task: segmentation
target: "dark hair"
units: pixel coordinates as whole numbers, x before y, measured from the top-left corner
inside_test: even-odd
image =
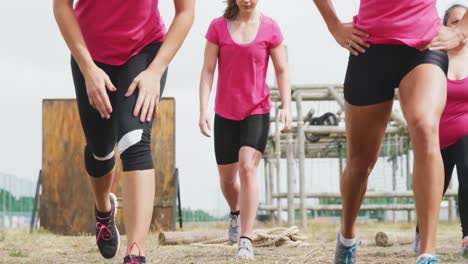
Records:
[[[467,9],[467,7],[461,4],[455,4],[453,5],[447,9],[444,15],[443,20],[443,25],[446,26],[447,26],[448,20],[451,13],[454,9],[459,8]]]
[[[231,20],[236,18],[239,12],[239,8],[237,5],[236,0],[226,0],[227,6],[224,12],[224,17]]]

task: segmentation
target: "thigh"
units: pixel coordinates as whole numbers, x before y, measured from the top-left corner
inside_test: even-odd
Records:
[[[403,79],[400,84],[400,92],[399,90],[401,108],[409,126],[410,132],[412,131],[414,127],[420,125],[422,121],[425,124],[433,124],[433,127],[438,126],[442,112],[444,108],[446,100],[446,90],[447,84],[446,77],[442,69],[437,65],[425,63],[426,64],[421,64],[412,69]]]
[[[365,106],[379,103],[393,99],[395,89],[398,84],[398,70],[396,66],[397,62],[393,54],[398,53],[399,47],[395,45],[373,45],[363,54],[359,54],[358,56],[350,55],[344,83],[344,95],[347,102],[352,105],[359,106]]]
[[[86,139],[88,147],[93,154],[99,157],[105,157],[114,150],[116,139],[116,116],[115,112],[111,114],[110,119],[106,120],[101,117],[98,111],[93,108],[89,103],[86,88],[85,80],[76,61],[72,57],[71,62],[71,66],[74,85],[75,87],[76,97],[81,123]],[[112,67],[104,65],[97,65],[102,69],[112,78],[113,72]],[[115,104],[115,94],[107,92],[113,108]]]
[[[119,142],[119,151],[124,151],[127,147],[142,141],[149,144],[151,140],[151,132],[153,120],[149,122],[140,122],[139,118],[133,116],[134,107],[135,107],[139,92],[137,88],[134,94],[128,97],[124,96],[135,77],[148,68],[155,57],[160,47],[160,44],[151,44],[143,49],[140,53],[129,59],[124,65],[120,66],[117,75],[117,80],[115,84],[117,88],[116,97],[117,95],[117,104],[116,109],[118,120],[117,138]],[[161,97],[166,81],[167,69],[160,81]]]
[[[225,165],[235,163],[239,161],[240,139],[240,121],[232,120],[224,118],[218,115],[215,115],[214,126],[214,143],[216,160],[218,165]]]
[[[268,137],[270,122],[270,113],[264,114],[258,114],[250,116],[241,121],[240,132],[240,147],[249,147],[254,149],[263,154],[266,146]]]
[[[348,103],[345,104],[345,115],[348,158],[352,161],[356,159],[363,162],[370,163],[375,162],[379,155],[382,142],[390,117],[393,103],[393,99],[385,102],[368,106],[355,106]]]

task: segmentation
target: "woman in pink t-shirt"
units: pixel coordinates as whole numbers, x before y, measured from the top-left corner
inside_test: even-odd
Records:
[[[282,34],[278,26],[274,20],[256,10],[257,0],[228,0],[224,15],[213,20],[206,35],[205,59],[200,82],[200,130],[205,136],[210,137],[211,125],[208,104],[217,62],[218,64],[218,79],[215,106],[214,137],[215,153],[220,175],[221,188],[230,208],[230,223],[228,232],[230,241],[234,243],[238,242],[238,251],[236,257],[242,259],[250,259],[254,258],[251,238],[258,204],[257,169],[267,142],[270,120],[270,107],[269,89],[266,83],[268,64],[271,55],[275,70],[282,101],[281,120],[284,125],[283,134],[290,128],[290,85]]]
[[[421,237],[421,252],[416,261],[420,263],[437,263],[441,257],[435,256],[436,242],[436,234],[443,184],[443,165],[439,147],[439,120],[445,105],[446,93],[446,75],[448,68],[448,58],[446,52],[440,50],[448,50],[464,44],[468,29],[468,15],[463,19],[460,24],[453,28],[442,27],[437,12],[435,0],[361,0],[359,12],[354,18],[353,23],[342,23],[337,16],[330,0],[314,0],[327,25],[329,30],[338,43],[350,52],[349,60],[344,85],[347,146],[347,163],[341,181],[341,187],[343,214],[341,227],[337,235],[337,245],[334,263],[356,263],[356,250],[360,243],[356,237],[355,224],[360,207],[366,191],[368,177],[378,158],[382,141],[391,113],[395,88],[399,86],[399,97],[402,110],[407,121],[414,152],[414,193]]]
[[[449,65],[447,89],[447,103],[441,117],[439,128],[440,132],[440,143],[441,153],[444,165],[445,178],[444,181],[444,194],[448,188],[454,168],[456,167],[459,185],[458,194],[458,206],[462,230],[462,238],[461,255],[466,258],[468,255],[468,65],[468,48],[465,46],[461,46],[448,52],[449,60]],[[451,27],[455,27],[465,14],[467,10],[465,6],[457,4],[450,7],[446,12],[443,20],[444,26]],[[419,229],[416,227],[416,237],[414,247],[416,253],[420,252],[419,245]]]
[[[150,145],[152,122],[157,113],[159,101],[166,79],[166,69],[183,42],[192,24],[194,16],[194,0],[174,0],[175,17],[168,33],[158,10],[158,0],[125,1],[115,0],[98,1],[90,0],[77,0],[75,7],[72,0],[54,0],[54,15],[64,38],[72,54],[71,64],[81,122],[86,139],[84,154],[85,165],[95,197],[96,231],[96,242],[103,258],[112,258],[117,254],[120,242],[119,235],[115,222],[117,207],[117,200],[111,189],[115,174],[114,146],[118,146],[123,167],[122,191],[124,206],[123,214],[127,238],[127,255],[124,259],[124,263],[145,263],[145,240],[152,218],[155,185],[153,160]]]

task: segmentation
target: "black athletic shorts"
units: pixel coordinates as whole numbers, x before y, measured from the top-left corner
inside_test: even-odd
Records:
[[[344,95],[347,102],[353,105],[362,106],[370,105],[380,103],[394,98],[394,90],[399,86],[402,79],[413,69],[417,66],[423,64],[433,64],[440,67],[445,74],[447,74],[448,68],[448,57],[446,51],[435,51],[427,50],[422,52],[417,49],[403,45],[386,45],[374,44],[363,53],[356,56],[350,54],[344,85]]]
[[[86,138],[85,163],[89,175],[96,177],[104,176],[113,166],[114,146],[117,144],[123,166],[123,171],[145,170],[153,168],[153,163],[150,146],[152,122],[140,122],[139,117],[134,117],[133,112],[139,92],[138,88],[130,97],[124,96],[134,78],[148,67],[154,59],[162,43],[155,43],[147,46],[140,52],[128,60],[125,64],[117,66],[96,62],[96,65],[100,68],[109,76],[118,91],[112,92],[106,90],[113,110],[108,121],[103,119],[98,111],[90,105],[86,89],[85,79],[76,61],[71,57],[71,65],[81,123]],[[162,97],[167,75],[167,69],[160,81],[160,93]]]
[[[239,161],[239,151],[241,147],[245,146],[253,148],[257,150],[263,154],[267,143],[270,121],[270,113],[260,114],[250,116],[240,121],[227,119],[215,114],[214,129],[214,140],[216,160],[218,165],[223,165],[235,163]]]

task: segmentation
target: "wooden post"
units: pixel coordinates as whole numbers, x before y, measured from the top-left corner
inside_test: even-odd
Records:
[[[395,155],[393,158],[392,156],[392,167],[393,191],[396,192],[397,187],[396,172],[397,168],[396,157]],[[393,217],[393,222],[396,222],[396,212],[394,211],[392,211]],[[393,204],[396,204],[397,202],[397,198],[393,198]]]
[[[288,207],[288,226],[293,226],[295,222],[295,218],[294,197],[294,170],[293,147],[293,138],[291,133],[287,133],[287,183],[288,197],[287,201]]]
[[[269,159],[268,158],[269,175],[269,191],[268,204],[273,205],[273,201],[272,196],[274,188],[274,183],[273,183],[275,171],[274,169],[274,165],[273,160]],[[273,212],[270,212],[270,219],[273,219],[274,217],[274,216]]]
[[[227,232],[223,230],[214,230],[210,231],[201,231],[179,232],[160,232],[158,239],[160,245],[173,245],[188,244],[205,241],[214,239],[223,238],[227,239]]]
[[[276,177],[277,183],[276,187],[277,191],[277,194],[281,193],[281,169],[280,171],[281,165],[280,167],[281,161],[281,146],[280,127],[279,104],[275,102],[275,144],[276,166]],[[282,204],[281,202],[281,198],[277,198],[277,218],[278,224],[282,224],[282,212],[281,208]]]
[[[270,192],[270,188],[269,190],[270,184],[270,168],[268,164],[269,162],[267,158],[265,158],[263,159],[264,167],[264,174],[265,192],[265,202],[267,205],[271,205],[270,196],[271,198]]]
[[[35,195],[34,201],[33,208],[30,225],[30,233],[32,233],[36,223],[36,219],[37,215],[39,198],[40,193],[40,189],[42,182],[42,170],[40,170],[39,173],[38,178]]]
[[[304,166],[305,160],[305,143],[304,124],[303,117],[302,100],[302,96],[300,91],[296,91],[295,95],[297,110],[297,114],[298,118],[297,123],[297,138],[298,142],[299,176],[299,181],[300,203],[300,211],[301,219],[300,223],[302,228],[307,228],[307,219],[305,187],[306,187],[305,176],[305,170]]]
[[[406,233],[390,232],[378,232],[375,237],[376,246],[385,247],[396,245],[407,245],[413,243],[413,236]]]

